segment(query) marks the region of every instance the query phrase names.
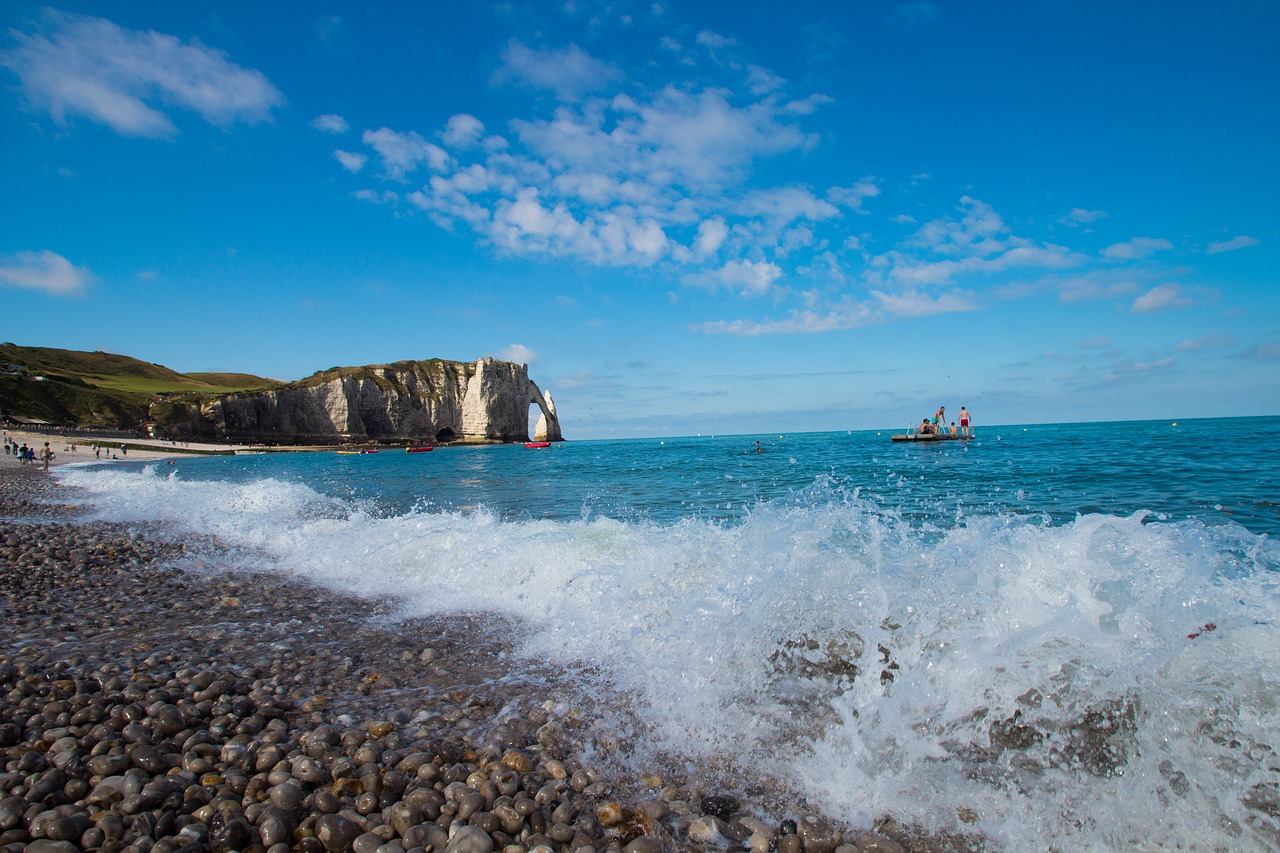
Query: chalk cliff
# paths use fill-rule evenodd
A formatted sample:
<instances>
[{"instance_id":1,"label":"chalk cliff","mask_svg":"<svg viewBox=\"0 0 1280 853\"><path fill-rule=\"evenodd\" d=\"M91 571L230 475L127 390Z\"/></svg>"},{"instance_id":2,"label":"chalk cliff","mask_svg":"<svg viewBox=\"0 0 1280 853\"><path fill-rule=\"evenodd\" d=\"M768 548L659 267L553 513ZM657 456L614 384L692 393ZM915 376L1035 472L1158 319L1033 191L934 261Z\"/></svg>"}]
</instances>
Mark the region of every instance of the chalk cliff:
<instances>
[{"instance_id":1,"label":"chalk cliff","mask_svg":"<svg viewBox=\"0 0 1280 853\"><path fill-rule=\"evenodd\" d=\"M182 413L170 412L156 427L161 435L176 437L201 435L225 440L286 443L326 443L355 440L458 441L524 442L529 436L529 407L536 404L542 412L538 424L552 442L564 439L553 407L528 375L527 366L486 358L470 363L441 360L409 361L355 368L335 368L277 388L223 396Z\"/></svg>"}]
</instances>

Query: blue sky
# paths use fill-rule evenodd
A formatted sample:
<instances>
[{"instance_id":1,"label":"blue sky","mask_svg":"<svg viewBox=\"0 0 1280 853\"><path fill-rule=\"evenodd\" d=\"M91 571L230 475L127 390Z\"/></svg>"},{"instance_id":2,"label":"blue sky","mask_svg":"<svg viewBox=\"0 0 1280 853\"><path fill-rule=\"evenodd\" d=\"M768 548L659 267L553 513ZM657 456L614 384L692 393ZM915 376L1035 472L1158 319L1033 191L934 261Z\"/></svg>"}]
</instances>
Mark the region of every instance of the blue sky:
<instances>
[{"instance_id":1,"label":"blue sky","mask_svg":"<svg viewBox=\"0 0 1280 853\"><path fill-rule=\"evenodd\" d=\"M1276 2L917 2L217 3L15 3L0 9L0 338L15 343L123 353L184 371L243 371L289 380L337 365L489 355L528 363L532 379L554 395L567 438L905 427L944 404L985 424L1280 414L1280 266L1280 10Z\"/></svg>"}]
</instances>

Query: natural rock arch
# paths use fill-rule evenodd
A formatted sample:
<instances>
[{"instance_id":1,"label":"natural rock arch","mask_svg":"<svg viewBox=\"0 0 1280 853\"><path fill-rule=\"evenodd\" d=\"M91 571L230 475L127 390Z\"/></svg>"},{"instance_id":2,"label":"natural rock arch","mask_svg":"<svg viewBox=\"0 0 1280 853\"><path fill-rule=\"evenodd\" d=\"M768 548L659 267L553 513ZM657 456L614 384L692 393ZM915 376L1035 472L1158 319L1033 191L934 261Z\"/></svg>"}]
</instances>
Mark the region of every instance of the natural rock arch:
<instances>
[{"instance_id":1,"label":"natural rock arch","mask_svg":"<svg viewBox=\"0 0 1280 853\"><path fill-rule=\"evenodd\" d=\"M471 366L462 408L462 434L464 439L510 441L529 440L529 406L537 404L542 414L537 424L549 437L541 440L559 441L563 439L554 406L528 376L527 365L504 362L483 357Z\"/></svg>"},{"instance_id":2,"label":"natural rock arch","mask_svg":"<svg viewBox=\"0 0 1280 853\"><path fill-rule=\"evenodd\" d=\"M541 414L536 423L533 437L535 441L548 441L557 442L563 439L553 399L549 390L542 395L534 382L529 381L534 395L529 404L538 404Z\"/></svg>"}]
</instances>

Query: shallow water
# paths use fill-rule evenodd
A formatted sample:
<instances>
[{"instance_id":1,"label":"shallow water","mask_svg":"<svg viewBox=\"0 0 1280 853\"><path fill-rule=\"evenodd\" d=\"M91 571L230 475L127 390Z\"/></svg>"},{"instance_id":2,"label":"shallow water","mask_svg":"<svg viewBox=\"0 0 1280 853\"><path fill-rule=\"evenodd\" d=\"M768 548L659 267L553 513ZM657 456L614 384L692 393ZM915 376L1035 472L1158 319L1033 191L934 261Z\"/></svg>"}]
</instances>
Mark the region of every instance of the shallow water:
<instances>
[{"instance_id":1,"label":"shallow water","mask_svg":"<svg viewBox=\"0 0 1280 853\"><path fill-rule=\"evenodd\" d=\"M927 446L890 444L887 431L566 443L541 451L515 446L439 449L429 454L287 454L64 468L58 476L79 486L98 517L120 521L160 519L180 533L213 534L255 569L301 572L335 588L402 600L407 612L426 615L489 609L523 621L523 654L572 667L627 693L654 736L653 745L704 761L726 755L762 775L780 778L832 813L864 824L884 814L935 830L977 829L1009 849L1266 848L1277 846L1280 616L1278 569L1280 417L1256 419L981 428L976 440Z\"/></svg>"}]
</instances>

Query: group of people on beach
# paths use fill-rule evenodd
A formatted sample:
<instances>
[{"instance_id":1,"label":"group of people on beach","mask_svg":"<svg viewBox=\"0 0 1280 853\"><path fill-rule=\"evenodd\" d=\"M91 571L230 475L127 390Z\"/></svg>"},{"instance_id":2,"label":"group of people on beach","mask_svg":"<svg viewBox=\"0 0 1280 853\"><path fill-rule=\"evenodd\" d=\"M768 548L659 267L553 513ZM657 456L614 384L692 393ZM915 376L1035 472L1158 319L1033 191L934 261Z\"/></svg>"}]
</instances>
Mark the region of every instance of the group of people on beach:
<instances>
[{"instance_id":1,"label":"group of people on beach","mask_svg":"<svg viewBox=\"0 0 1280 853\"><path fill-rule=\"evenodd\" d=\"M953 420L948 427L946 421L945 406L940 406L931 419L926 417L917 428L918 435L935 435L948 434L953 436L972 437L971 417L967 407L962 406L959 415L959 426Z\"/></svg>"},{"instance_id":2,"label":"group of people on beach","mask_svg":"<svg viewBox=\"0 0 1280 853\"><path fill-rule=\"evenodd\" d=\"M54 457L54 453L50 447L50 443L46 441L38 451L33 447L28 446L25 442L20 446L6 436L3 443L4 454L16 457L22 465L34 464L37 460L43 463L43 467L47 470Z\"/></svg>"}]
</instances>

